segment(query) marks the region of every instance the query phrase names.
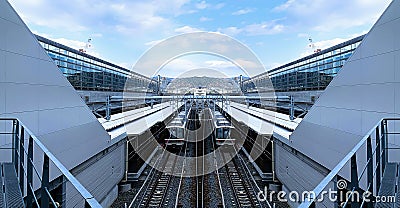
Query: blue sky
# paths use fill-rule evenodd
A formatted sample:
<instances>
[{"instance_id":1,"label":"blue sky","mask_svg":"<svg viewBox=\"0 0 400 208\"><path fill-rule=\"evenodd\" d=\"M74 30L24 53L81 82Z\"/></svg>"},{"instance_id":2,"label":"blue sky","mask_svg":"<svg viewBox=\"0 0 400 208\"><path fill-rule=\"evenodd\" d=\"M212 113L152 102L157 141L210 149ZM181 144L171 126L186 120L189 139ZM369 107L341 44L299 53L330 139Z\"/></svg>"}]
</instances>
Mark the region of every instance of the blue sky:
<instances>
[{"instance_id":1,"label":"blue sky","mask_svg":"<svg viewBox=\"0 0 400 208\"><path fill-rule=\"evenodd\" d=\"M307 39L311 36L317 48L323 49L365 33L369 31L373 24L389 4L390 0L258 0L205 1L201 0L156 0L150 1L106 0L102 1L96 0L59 0L55 1L47 0L9 0L12 5L34 33L38 34L77 49L83 47L87 38L92 37L92 48L87 52L123 67L131 68L141 56L145 52L154 44L159 41L178 34L197 31L210 31L226 34L245 44L256 54L267 70L312 53ZM202 63L189 63L197 61L187 58L170 63L179 66L186 64L204 67L222 65L222 61L211 57L207 60L201 57ZM152 75L146 71L142 71L138 73Z\"/></svg>"}]
</instances>

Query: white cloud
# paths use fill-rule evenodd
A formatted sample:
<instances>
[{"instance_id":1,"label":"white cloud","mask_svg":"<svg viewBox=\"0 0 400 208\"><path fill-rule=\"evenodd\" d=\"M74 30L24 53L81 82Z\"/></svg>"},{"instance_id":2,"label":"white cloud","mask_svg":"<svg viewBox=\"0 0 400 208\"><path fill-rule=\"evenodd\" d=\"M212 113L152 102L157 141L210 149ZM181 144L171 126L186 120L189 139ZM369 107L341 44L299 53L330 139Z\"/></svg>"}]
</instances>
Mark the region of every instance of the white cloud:
<instances>
[{"instance_id":1,"label":"white cloud","mask_svg":"<svg viewBox=\"0 0 400 208\"><path fill-rule=\"evenodd\" d=\"M208 6L209 8L209 4L206 3L206 1L202 1L200 2L195 5L197 9L198 9L202 10L207 8Z\"/></svg>"},{"instance_id":2,"label":"white cloud","mask_svg":"<svg viewBox=\"0 0 400 208\"><path fill-rule=\"evenodd\" d=\"M214 19L210 18L202 16L203 17L200 17L199 21L204 22L213 20Z\"/></svg>"},{"instance_id":3,"label":"white cloud","mask_svg":"<svg viewBox=\"0 0 400 208\"><path fill-rule=\"evenodd\" d=\"M368 26L374 23L388 5L391 0L384 0L380 1L372 0L337 1L323 0L288 0L283 4L274 8L273 11L278 12L283 12L292 20L296 21L298 22L293 24L303 29L308 28L315 31L322 32L328 32L360 26Z\"/></svg>"},{"instance_id":4,"label":"white cloud","mask_svg":"<svg viewBox=\"0 0 400 208\"><path fill-rule=\"evenodd\" d=\"M218 10L224 7L226 5L223 3L219 3L215 5L214 4L213 9L214 9Z\"/></svg>"},{"instance_id":5,"label":"white cloud","mask_svg":"<svg viewBox=\"0 0 400 208\"><path fill-rule=\"evenodd\" d=\"M253 12L253 9L247 8L245 9L241 9L232 13L232 15L242 15L247 14Z\"/></svg>"},{"instance_id":6,"label":"white cloud","mask_svg":"<svg viewBox=\"0 0 400 208\"><path fill-rule=\"evenodd\" d=\"M131 70L133 65L132 63L120 62L122 63L117 63L116 65L120 66L129 70Z\"/></svg>"},{"instance_id":7,"label":"white cloud","mask_svg":"<svg viewBox=\"0 0 400 208\"><path fill-rule=\"evenodd\" d=\"M276 68L285 64L285 63L274 62L270 64L266 66L265 65L266 70L270 70Z\"/></svg>"},{"instance_id":8,"label":"white cloud","mask_svg":"<svg viewBox=\"0 0 400 208\"><path fill-rule=\"evenodd\" d=\"M174 31L178 33L187 33L196 32L203 31L200 29L189 26L185 25L187 26L180 27L175 29Z\"/></svg>"},{"instance_id":9,"label":"white cloud","mask_svg":"<svg viewBox=\"0 0 400 208\"><path fill-rule=\"evenodd\" d=\"M300 33L296 36L301 38L310 37L310 35L305 33Z\"/></svg>"},{"instance_id":10,"label":"white cloud","mask_svg":"<svg viewBox=\"0 0 400 208\"><path fill-rule=\"evenodd\" d=\"M94 3L91 1L71 0L67 1L56 1L44 0L36 1L10 0L14 7L27 23L70 32L76 32L89 31L95 28L101 28L105 30L113 30L125 34L133 34L137 35L157 31L158 33L169 30L175 26L172 18L165 17L175 17L189 12L189 10L183 8L190 0L174 0L166 1L162 0L146 1L131 1L123 0L117 1L109 0L99 1Z\"/></svg>"},{"instance_id":11,"label":"white cloud","mask_svg":"<svg viewBox=\"0 0 400 208\"><path fill-rule=\"evenodd\" d=\"M153 46L165 40L166 39L159 39L161 40L156 40L150 41L145 43L144 45L149 46Z\"/></svg>"},{"instance_id":12,"label":"white cloud","mask_svg":"<svg viewBox=\"0 0 400 208\"><path fill-rule=\"evenodd\" d=\"M230 36L234 36L242 32L242 29L240 29L236 27L228 27L226 28L222 28L218 29L218 32L229 35Z\"/></svg>"},{"instance_id":13,"label":"white cloud","mask_svg":"<svg viewBox=\"0 0 400 208\"><path fill-rule=\"evenodd\" d=\"M245 27L244 30L248 35L263 35L276 34L281 32L285 29L284 25L275 23L276 22L264 22L262 23L256 24L252 24Z\"/></svg>"},{"instance_id":14,"label":"white cloud","mask_svg":"<svg viewBox=\"0 0 400 208\"><path fill-rule=\"evenodd\" d=\"M283 4L280 5L274 8L273 10L278 11L283 11L287 9L292 6L295 2L295 0L289 0Z\"/></svg>"},{"instance_id":15,"label":"white cloud","mask_svg":"<svg viewBox=\"0 0 400 208\"><path fill-rule=\"evenodd\" d=\"M365 32L353 34L346 38L336 38L314 42L313 43L315 47L315 49L319 49L323 50L336 45L342 43L351 39L357 37L366 33L366 31L363 31ZM302 58L306 56L310 55L314 53L313 49L309 44L308 46L304 48L302 53L300 54L299 58Z\"/></svg>"},{"instance_id":16,"label":"white cloud","mask_svg":"<svg viewBox=\"0 0 400 208\"><path fill-rule=\"evenodd\" d=\"M204 63L207 67L212 68L220 68L218 69L224 68L228 68L237 67L234 64L228 61L218 60L207 60L209 61L205 61Z\"/></svg>"},{"instance_id":17,"label":"white cloud","mask_svg":"<svg viewBox=\"0 0 400 208\"><path fill-rule=\"evenodd\" d=\"M243 34L249 36L268 35L277 34L283 32L285 28L286 27L282 24L276 23L279 21L277 20L272 20L274 21L265 22L250 24L240 28L236 27L219 28L218 31L219 32L229 35L234 36L239 34Z\"/></svg>"}]
</instances>

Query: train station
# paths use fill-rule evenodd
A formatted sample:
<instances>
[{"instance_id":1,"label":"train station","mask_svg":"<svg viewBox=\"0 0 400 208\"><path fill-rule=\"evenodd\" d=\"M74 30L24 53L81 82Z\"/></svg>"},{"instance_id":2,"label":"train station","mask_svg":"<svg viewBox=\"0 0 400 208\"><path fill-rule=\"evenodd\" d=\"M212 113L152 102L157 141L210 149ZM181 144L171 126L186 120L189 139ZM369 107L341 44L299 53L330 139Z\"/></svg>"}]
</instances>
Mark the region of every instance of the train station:
<instances>
[{"instance_id":1,"label":"train station","mask_svg":"<svg viewBox=\"0 0 400 208\"><path fill-rule=\"evenodd\" d=\"M164 39L146 51L132 68L124 67L90 53L91 38L81 50L54 40L29 27L23 16L6 0L0 1L0 207L172 207L302 207L354 208L369 207L400 207L400 69L400 0L393 0L368 31L326 48L316 48L310 37L311 53L276 67L266 68L249 48L235 39L218 32L191 32ZM191 69L175 77L170 76L172 64L184 56L205 58L206 54L227 62L236 70L200 67Z\"/></svg>"}]
</instances>

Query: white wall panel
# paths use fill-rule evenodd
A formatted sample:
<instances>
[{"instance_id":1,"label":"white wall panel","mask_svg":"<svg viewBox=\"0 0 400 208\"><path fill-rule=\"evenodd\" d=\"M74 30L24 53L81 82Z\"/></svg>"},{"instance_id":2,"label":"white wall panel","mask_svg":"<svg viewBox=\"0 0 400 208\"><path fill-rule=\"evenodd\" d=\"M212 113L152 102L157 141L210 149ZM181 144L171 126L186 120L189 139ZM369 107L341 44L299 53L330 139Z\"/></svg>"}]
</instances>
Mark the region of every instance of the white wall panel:
<instances>
[{"instance_id":1,"label":"white wall panel","mask_svg":"<svg viewBox=\"0 0 400 208\"><path fill-rule=\"evenodd\" d=\"M391 21L388 23L377 26L374 26L374 27L365 39L363 39L367 42L359 49L362 50L362 54L363 58L368 58L368 57L389 52L395 50L394 46L395 40L395 33L394 26Z\"/></svg>"},{"instance_id":2,"label":"white wall panel","mask_svg":"<svg viewBox=\"0 0 400 208\"><path fill-rule=\"evenodd\" d=\"M20 54L22 55L36 57L37 55L37 45L33 40L34 37L26 27L15 24L9 24L7 29L6 32L6 46L5 50L9 51L10 52Z\"/></svg>"},{"instance_id":3,"label":"white wall panel","mask_svg":"<svg viewBox=\"0 0 400 208\"><path fill-rule=\"evenodd\" d=\"M5 86L6 86L5 84L0 82L0 98L4 98L5 96L6 91ZM6 111L5 110L5 102L1 102L0 100L0 116L3 117L3 113L4 115Z\"/></svg>"},{"instance_id":4,"label":"white wall panel","mask_svg":"<svg viewBox=\"0 0 400 208\"><path fill-rule=\"evenodd\" d=\"M94 163L87 167L83 163L84 170L76 174L77 179L89 190L100 203L105 200L107 195L109 194L119 181L121 181L124 175L124 161L119 158L124 158L125 152L125 147L126 146L122 145L110 152ZM74 207L79 203L78 207L81 207L82 200L76 190L71 189L71 191L67 192L67 207ZM69 182L67 186L70 186Z\"/></svg>"},{"instance_id":5,"label":"white wall panel","mask_svg":"<svg viewBox=\"0 0 400 208\"><path fill-rule=\"evenodd\" d=\"M4 19L0 18L0 28L4 28L8 27L9 24L13 24L12 23ZM1 40L5 40L6 38L6 30L0 30L0 38ZM5 50L6 44L6 42L4 41L0 41L0 51L3 50ZM1 7L0 9L2 9Z\"/></svg>"},{"instance_id":6,"label":"white wall panel","mask_svg":"<svg viewBox=\"0 0 400 208\"><path fill-rule=\"evenodd\" d=\"M16 14L14 11L9 9L9 5L6 1L2 0L1 2L0 0L0 14L1 14L0 18L5 19L9 21L13 22L17 24L23 25L23 24L20 19Z\"/></svg>"},{"instance_id":7,"label":"white wall panel","mask_svg":"<svg viewBox=\"0 0 400 208\"><path fill-rule=\"evenodd\" d=\"M0 109L3 117L18 118L28 127L67 168L72 168L86 160L108 146L110 137L91 112L51 59L47 55L35 37L29 30L6 0L0 0L0 83L1 87L0 98ZM84 149L79 146L83 144Z\"/></svg>"},{"instance_id":8,"label":"white wall panel","mask_svg":"<svg viewBox=\"0 0 400 208\"><path fill-rule=\"evenodd\" d=\"M394 86L395 90L394 91L395 107L394 105L395 111L395 113L400 114L400 104L399 106L400 100L400 83L395 83ZM399 69L400 71L400 68Z\"/></svg>"},{"instance_id":9,"label":"white wall panel","mask_svg":"<svg viewBox=\"0 0 400 208\"><path fill-rule=\"evenodd\" d=\"M42 93L46 94L51 97L60 97L60 99L56 99L51 103L44 99L39 99L38 102L38 109L40 110L55 109L70 107L76 106L77 107L86 107L86 104L82 103L78 103L74 102L74 98L76 97L76 92L71 90L71 88L69 87L47 86L41 85L37 87L40 89L40 93ZM54 88L58 88L55 91Z\"/></svg>"},{"instance_id":10,"label":"white wall panel","mask_svg":"<svg viewBox=\"0 0 400 208\"><path fill-rule=\"evenodd\" d=\"M400 48L400 39L397 37L400 37L400 27L395 27L393 28L395 36L394 43L395 50L397 50L397 52ZM400 25L400 18L396 18L398 19L393 20L392 24L396 25ZM398 5L396 6L400 7L400 5Z\"/></svg>"},{"instance_id":11,"label":"white wall panel","mask_svg":"<svg viewBox=\"0 0 400 208\"><path fill-rule=\"evenodd\" d=\"M398 18L398 14L393 12L385 12L384 15L382 15L376 24L377 25L385 24L386 23L390 21L392 21L397 18ZM394 3L392 3L388 6L392 8L392 10L399 11L400 11L400 4Z\"/></svg>"},{"instance_id":12,"label":"white wall panel","mask_svg":"<svg viewBox=\"0 0 400 208\"><path fill-rule=\"evenodd\" d=\"M360 62L363 60L355 60L351 61L355 54L359 53L360 51L356 49L353 55L345 64L346 67L352 68L352 70L345 71L344 69L340 70L336 77L332 80L328 87L332 87L346 85L350 85L348 84L355 85L360 84L362 83L362 79L361 75L363 70L364 70L364 67L360 67ZM316 105L317 104L323 101L319 98L316 102ZM326 89L323 94L319 97L321 97L326 93ZM361 47L362 43L361 41L361 45L358 47Z\"/></svg>"},{"instance_id":13,"label":"white wall panel","mask_svg":"<svg viewBox=\"0 0 400 208\"><path fill-rule=\"evenodd\" d=\"M394 68L395 60L394 53L390 52L390 54L388 54L378 55L363 59L361 63L356 67L361 67L361 73L358 75L362 78L361 82L363 85L368 84L382 83L393 82L395 81L395 66Z\"/></svg>"},{"instance_id":14,"label":"white wall panel","mask_svg":"<svg viewBox=\"0 0 400 208\"><path fill-rule=\"evenodd\" d=\"M394 66L395 70L394 68L395 78L395 82L400 82L400 50L398 50L393 53L394 55L394 60L395 64ZM399 33L399 38L400 36L400 31ZM400 42L399 44L399 49L400 47Z\"/></svg>"},{"instance_id":15,"label":"white wall panel","mask_svg":"<svg viewBox=\"0 0 400 208\"><path fill-rule=\"evenodd\" d=\"M369 112L373 111L371 112L391 113L395 112L395 84L393 83L388 82L384 84L372 84L364 86L363 85L362 98L362 108L358 110Z\"/></svg>"},{"instance_id":16,"label":"white wall panel","mask_svg":"<svg viewBox=\"0 0 400 208\"><path fill-rule=\"evenodd\" d=\"M29 84L7 83L5 86L6 91L6 95L3 101L4 103L5 101L6 108L6 112L9 113L15 113L26 112L37 111L39 98L37 95L38 86L36 85ZM31 130L34 131L37 133L35 130Z\"/></svg>"},{"instance_id":17,"label":"white wall panel","mask_svg":"<svg viewBox=\"0 0 400 208\"><path fill-rule=\"evenodd\" d=\"M329 169L333 168L376 123L383 118L394 117L400 117L400 52L400 0L394 0L380 19L366 36L360 45L315 104L290 137L293 147ZM365 161L365 147L357 153L360 169ZM346 167L340 174L349 179L349 171ZM303 185L307 182L299 182L299 186Z\"/></svg>"}]
</instances>

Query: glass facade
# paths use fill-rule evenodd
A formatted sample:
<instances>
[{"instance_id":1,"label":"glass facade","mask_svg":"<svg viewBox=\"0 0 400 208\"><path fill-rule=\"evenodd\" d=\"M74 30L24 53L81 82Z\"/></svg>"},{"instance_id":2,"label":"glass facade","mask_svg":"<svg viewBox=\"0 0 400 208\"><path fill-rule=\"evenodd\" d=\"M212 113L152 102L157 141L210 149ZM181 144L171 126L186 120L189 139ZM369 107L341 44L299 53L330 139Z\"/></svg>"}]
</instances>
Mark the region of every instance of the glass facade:
<instances>
[{"instance_id":1,"label":"glass facade","mask_svg":"<svg viewBox=\"0 0 400 208\"><path fill-rule=\"evenodd\" d=\"M134 84L135 88L129 88L133 91L142 92L155 92L157 87L157 81L129 70L108 62L79 51L37 35L36 36L39 42L56 64L64 75L76 90L106 91L121 92L124 90L125 83L131 76L130 83Z\"/></svg>"},{"instance_id":2,"label":"glass facade","mask_svg":"<svg viewBox=\"0 0 400 208\"><path fill-rule=\"evenodd\" d=\"M319 52L268 71L268 72L256 76L250 79L243 81L243 87L246 92L250 92L263 91L263 86L267 84L268 77L270 79L276 92L299 91L318 90L322 90L326 88L331 81L337 74L348 58L352 55L354 51L361 42L364 36L363 35Z\"/></svg>"}]
</instances>

